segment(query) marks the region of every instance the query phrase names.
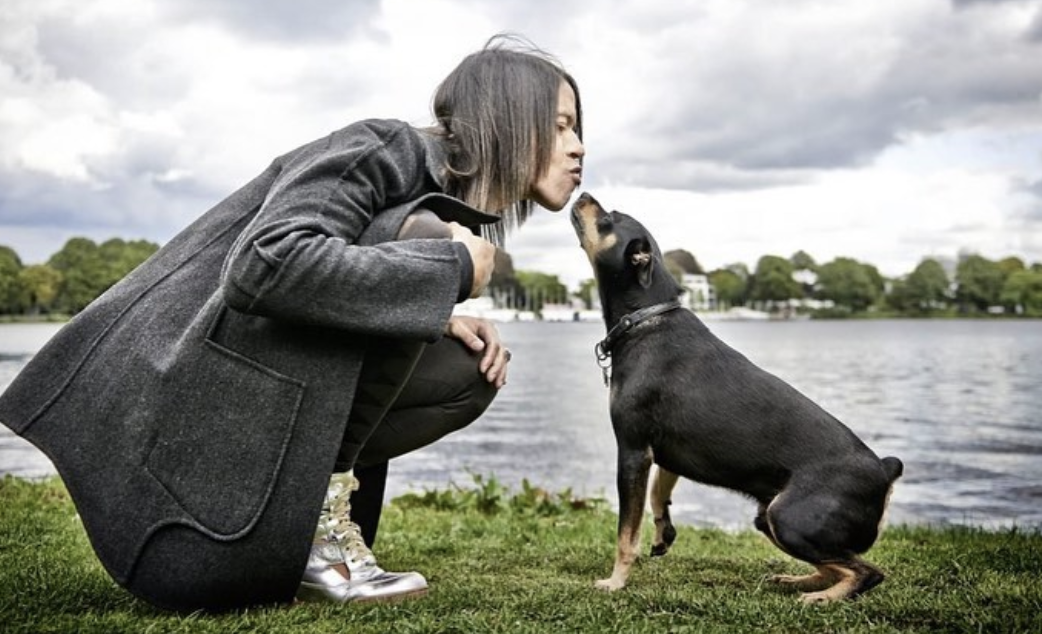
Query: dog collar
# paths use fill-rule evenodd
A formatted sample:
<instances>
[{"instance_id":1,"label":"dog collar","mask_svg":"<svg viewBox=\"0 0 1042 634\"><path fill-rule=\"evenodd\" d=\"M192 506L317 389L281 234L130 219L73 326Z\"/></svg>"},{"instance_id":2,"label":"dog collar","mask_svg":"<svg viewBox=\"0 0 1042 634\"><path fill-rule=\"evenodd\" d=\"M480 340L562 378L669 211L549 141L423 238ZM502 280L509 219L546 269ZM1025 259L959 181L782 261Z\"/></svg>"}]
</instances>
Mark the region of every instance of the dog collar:
<instances>
[{"instance_id":1,"label":"dog collar","mask_svg":"<svg viewBox=\"0 0 1042 634\"><path fill-rule=\"evenodd\" d=\"M595 352L599 365L603 370L606 386L610 381L608 370L613 347L633 328L642 322L659 315L679 308L683 305L675 299L670 301L657 304L635 311L626 315L607 333L606 337L595 345Z\"/></svg>"}]
</instances>

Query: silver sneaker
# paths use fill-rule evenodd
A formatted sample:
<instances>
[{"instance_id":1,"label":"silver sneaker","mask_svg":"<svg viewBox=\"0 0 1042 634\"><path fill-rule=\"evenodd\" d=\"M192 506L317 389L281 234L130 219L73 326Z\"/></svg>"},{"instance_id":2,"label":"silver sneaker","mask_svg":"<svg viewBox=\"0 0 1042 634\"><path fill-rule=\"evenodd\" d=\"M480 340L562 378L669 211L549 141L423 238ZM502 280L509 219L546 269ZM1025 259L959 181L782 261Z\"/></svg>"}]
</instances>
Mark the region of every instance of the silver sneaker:
<instances>
[{"instance_id":1,"label":"silver sneaker","mask_svg":"<svg viewBox=\"0 0 1042 634\"><path fill-rule=\"evenodd\" d=\"M332 474L311 551L297 597L300 601L360 602L392 600L425 595L428 588L425 578L417 572L394 573L385 571L377 565L375 557L362 539L359 526L350 520L350 493L359 487L358 480L349 472Z\"/></svg>"}]
</instances>

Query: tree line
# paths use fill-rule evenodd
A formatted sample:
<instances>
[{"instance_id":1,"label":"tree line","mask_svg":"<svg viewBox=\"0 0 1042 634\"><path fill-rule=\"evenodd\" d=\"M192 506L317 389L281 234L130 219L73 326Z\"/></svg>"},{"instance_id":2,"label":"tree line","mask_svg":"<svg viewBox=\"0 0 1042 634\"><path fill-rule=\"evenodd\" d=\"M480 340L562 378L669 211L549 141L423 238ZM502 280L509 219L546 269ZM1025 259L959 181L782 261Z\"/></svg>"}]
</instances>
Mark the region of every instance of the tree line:
<instances>
[{"instance_id":1,"label":"tree line","mask_svg":"<svg viewBox=\"0 0 1042 634\"><path fill-rule=\"evenodd\" d=\"M871 312L904 316L926 316L1002 314L1042 317L1042 263L1027 265L1018 256L992 260L976 254L961 254L951 274L937 258L924 258L909 274L891 279L882 276L875 266L846 257L839 257L820 265L806 252L800 251L788 258L774 255L762 255L753 271L741 262L705 273L690 252L678 250L666 253L667 264L679 279L682 273L706 274L715 291L720 306L764 306L768 308L797 305L804 299L817 300L829 308L815 310L826 316L840 316Z\"/></svg>"},{"instance_id":2,"label":"tree line","mask_svg":"<svg viewBox=\"0 0 1042 634\"><path fill-rule=\"evenodd\" d=\"M100 244L81 236L71 239L45 263L25 266L12 248L0 244L0 315L39 317L52 315L67 316L76 314L160 248L154 243L142 240L111 239Z\"/></svg>"},{"instance_id":3,"label":"tree line","mask_svg":"<svg viewBox=\"0 0 1042 634\"><path fill-rule=\"evenodd\" d=\"M781 309L803 304L802 300L817 300L829 308L816 310L825 316L841 316L872 312L908 316L970 315L996 313L1042 317L1042 263L1025 264L1019 257L1009 257L996 261L974 254L961 255L951 275L939 260L926 257L908 274L891 280L883 276L875 266L842 256L820 265L803 250L788 258L774 255L763 255L752 270L741 262L706 272L686 249L666 252L666 265L680 281L685 273L706 275L715 292L717 307L748 306ZM24 266L14 249L0 245L0 315L33 317L75 314L158 250L158 245L149 241L112 239L99 244L84 237L72 238L44 264ZM585 280L577 290L568 290L556 275L530 271L515 271L510 254L499 251L490 289L495 297L510 297L513 304L539 310L544 302L563 303L575 296L591 307L596 290L594 280Z\"/></svg>"}]
</instances>

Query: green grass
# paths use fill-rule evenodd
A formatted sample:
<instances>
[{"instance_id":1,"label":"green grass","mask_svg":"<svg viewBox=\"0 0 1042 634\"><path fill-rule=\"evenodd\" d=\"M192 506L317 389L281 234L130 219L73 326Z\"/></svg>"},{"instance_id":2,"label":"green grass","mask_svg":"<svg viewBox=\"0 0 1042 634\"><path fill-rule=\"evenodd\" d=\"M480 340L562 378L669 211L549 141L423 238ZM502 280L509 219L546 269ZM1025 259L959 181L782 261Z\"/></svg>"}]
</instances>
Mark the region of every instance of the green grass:
<instances>
[{"instance_id":1,"label":"green grass","mask_svg":"<svg viewBox=\"0 0 1042 634\"><path fill-rule=\"evenodd\" d=\"M185 632L218 633L255 632L798 632L1042 632L1042 536L1038 532L894 527L886 532L868 557L888 572L888 581L858 600L823 606L802 606L792 594L762 581L767 574L806 572L804 565L784 556L754 531L735 533L680 526L677 544L667 557L640 560L626 589L610 594L594 590L592 582L609 574L614 550L615 515L602 500L575 499L569 492L549 493L527 485L518 494L504 489L495 480L476 477L474 485L397 498L386 510L377 552L385 569L420 569L432 586L427 598L391 604L271 606L227 614L177 614L156 610L114 585L95 558L61 481L29 482L8 476L0 482L0 632Z\"/></svg>"}]
</instances>

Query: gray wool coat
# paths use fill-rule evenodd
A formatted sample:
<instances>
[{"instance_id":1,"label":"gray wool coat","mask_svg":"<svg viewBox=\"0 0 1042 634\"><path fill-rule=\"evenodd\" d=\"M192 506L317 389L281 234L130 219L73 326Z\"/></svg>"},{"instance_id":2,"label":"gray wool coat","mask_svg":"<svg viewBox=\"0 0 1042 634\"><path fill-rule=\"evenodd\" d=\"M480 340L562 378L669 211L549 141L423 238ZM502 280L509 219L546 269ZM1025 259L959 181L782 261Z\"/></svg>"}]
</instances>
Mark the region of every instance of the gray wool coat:
<instances>
[{"instance_id":1,"label":"gray wool coat","mask_svg":"<svg viewBox=\"0 0 1042 634\"><path fill-rule=\"evenodd\" d=\"M440 193L444 152L438 139L398 121L372 120L354 124L277 158L262 174L216 205L63 327L0 397L0 421L44 451L54 462L74 501L95 552L112 578L136 595L160 607L184 610L219 609L292 600L302 575L326 487L344 433L361 361L358 338L377 336L433 341L441 336L471 264L461 244L445 240L393 241L405 216L419 205L467 226L498 220Z\"/></svg>"}]
</instances>

